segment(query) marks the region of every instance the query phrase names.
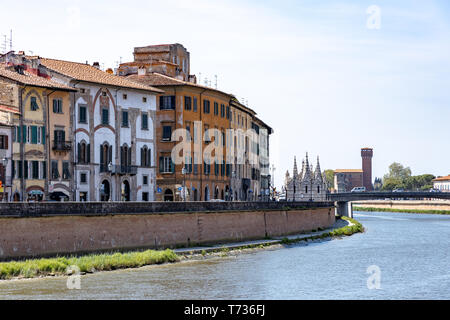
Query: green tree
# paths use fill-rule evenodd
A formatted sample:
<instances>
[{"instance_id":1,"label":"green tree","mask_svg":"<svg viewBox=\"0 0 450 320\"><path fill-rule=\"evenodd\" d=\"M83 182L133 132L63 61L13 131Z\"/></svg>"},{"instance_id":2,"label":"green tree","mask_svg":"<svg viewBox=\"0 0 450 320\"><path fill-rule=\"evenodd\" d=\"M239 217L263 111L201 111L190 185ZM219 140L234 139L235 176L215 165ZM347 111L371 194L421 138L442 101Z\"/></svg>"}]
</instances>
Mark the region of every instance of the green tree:
<instances>
[{"instance_id":1,"label":"green tree","mask_svg":"<svg viewBox=\"0 0 450 320\"><path fill-rule=\"evenodd\" d=\"M329 189L334 188L334 170L328 169L324 171L324 173Z\"/></svg>"},{"instance_id":2,"label":"green tree","mask_svg":"<svg viewBox=\"0 0 450 320\"><path fill-rule=\"evenodd\" d=\"M411 169L408 167L404 167L401 163L393 162L389 167L389 171L383 178L383 185L382 190L386 191L390 190L390 191L394 189L399 188L407 189L406 183L407 179L411 176Z\"/></svg>"}]
</instances>

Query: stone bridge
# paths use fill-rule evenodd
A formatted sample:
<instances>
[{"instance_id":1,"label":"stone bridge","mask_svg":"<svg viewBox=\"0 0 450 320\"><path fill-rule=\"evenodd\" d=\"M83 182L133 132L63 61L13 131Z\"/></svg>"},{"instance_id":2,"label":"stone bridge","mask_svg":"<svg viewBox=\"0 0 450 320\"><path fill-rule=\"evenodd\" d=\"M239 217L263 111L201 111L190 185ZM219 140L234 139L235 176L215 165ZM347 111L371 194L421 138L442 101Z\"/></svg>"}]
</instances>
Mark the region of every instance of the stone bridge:
<instances>
[{"instance_id":1,"label":"stone bridge","mask_svg":"<svg viewBox=\"0 0 450 320\"><path fill-rule=\"evenodd\" d=\"M331 193L327 195L327 201L335 201L336 210L336 214L343 216L353 217L352 201L368 200L401 199L405 200L408 199L415 199L419 200L424 199L450 199L450 192L354 192L352 193Z\"/></svg>"}]
</instances>

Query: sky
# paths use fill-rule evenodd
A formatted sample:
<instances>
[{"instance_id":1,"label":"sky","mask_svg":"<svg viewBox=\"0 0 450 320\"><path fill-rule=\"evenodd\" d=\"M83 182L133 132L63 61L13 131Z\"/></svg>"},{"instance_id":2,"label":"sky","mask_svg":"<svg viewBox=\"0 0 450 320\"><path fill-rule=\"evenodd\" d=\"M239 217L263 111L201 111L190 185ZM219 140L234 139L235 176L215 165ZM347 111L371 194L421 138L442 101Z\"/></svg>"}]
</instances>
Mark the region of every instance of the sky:
<instances>
[{"instance_id":1,"label":"sky","mask_svg":"<svg viewBox=\"0 0 450 320\"><path fill-rule=\"evenodd\" d=\"M25 2L0 0L0 34L8 34L13 29L13 50L23 50L30 54L81 62L99 61L104 68L116 67L119 62L132 61L133 47L157 44L182 43L191 54L191 71L203 83L208 78L214 87L216 74L218 89L231 93L246 101L259 117L273 128L270 156L275 168L275 185L280 189L287 169L292 173L294 155L300 164L307 151L314 165L318 155L322 169L361 168L360 148L368 146L374 149L372 177L383 177L392 161L411 167L412 175L428 173L438 176L450 173L450 2L443 0L306 1L245 1L177 0L155 1L33 1Z\"/></svg>"}]
</instances>

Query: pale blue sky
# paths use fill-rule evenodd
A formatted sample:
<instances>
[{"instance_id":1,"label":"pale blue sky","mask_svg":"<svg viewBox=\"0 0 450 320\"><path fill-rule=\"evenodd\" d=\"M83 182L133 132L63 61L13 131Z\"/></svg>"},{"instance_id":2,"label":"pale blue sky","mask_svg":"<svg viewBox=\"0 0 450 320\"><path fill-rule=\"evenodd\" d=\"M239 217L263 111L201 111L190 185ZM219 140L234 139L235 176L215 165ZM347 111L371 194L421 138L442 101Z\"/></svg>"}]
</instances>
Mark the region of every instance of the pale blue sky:
<instances>
[{"instance_id":1,"label":"pale blue sky","mask_svg":"<svg viewBox=\"0 0 450 320\"><path fill-rule=\"evenodd\" d=\"M390 163L396 161L411 167L413 174L431 173L437 175L450 174L450 96L450 4L446 1L245 1L104 1L43 1L26 3L1 0L0 35L14 30L14 49L31 51L38 55L85 62L100 61L106 67L114 67L116 61L131 61L134 46L179 42L191 52L191 72L211 79L218 74L218 88L246 99L259 116L274 128L271 157L276 166L276 185L280 186L288 168L291 172L294 154L300 162L307 150L313 159L320 154L322 169L361 168L360 147L374 147L373 176L382 176ZM366 22L369 16L366 11L371 4L381 8L381 29L367 29Z\"/></svg>"}]
</instances>

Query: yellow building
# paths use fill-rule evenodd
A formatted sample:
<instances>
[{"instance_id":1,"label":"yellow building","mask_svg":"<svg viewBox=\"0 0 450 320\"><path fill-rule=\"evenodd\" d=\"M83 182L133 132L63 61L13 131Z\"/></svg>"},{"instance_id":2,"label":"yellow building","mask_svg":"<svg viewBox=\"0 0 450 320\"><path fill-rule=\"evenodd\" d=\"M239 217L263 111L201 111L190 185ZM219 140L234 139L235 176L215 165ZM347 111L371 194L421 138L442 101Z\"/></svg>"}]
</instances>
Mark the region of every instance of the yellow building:
<instances>
[{"instance_id":1,"label":"yellow building","mask_svg":"<svg viewBox=\"0 0 450 320\"><path fill-rule=\"evenodd\" d=\"M11 163L12 167L12 200L28 200L37 201L44 200L49 191L49 160L54 159L63 160L69 160L70 155L58 155L50 142L56 130L60 125L66 133L71 131L67 121L64 117L70 118L69 109L64 116L53 113L53 101L61 101L62 106L70 106L69 93L75 89L49 80L45 73L44 68L40 66L39 59L26 58L26 56L10 54L0 60L0 87L11 87L16 94L13 102L20 113L13 116L12 149ZM63 164L60 160L60 170L63 171ZM49 123L53 132L49 134Z\"/></svg>"}]
</instances>

